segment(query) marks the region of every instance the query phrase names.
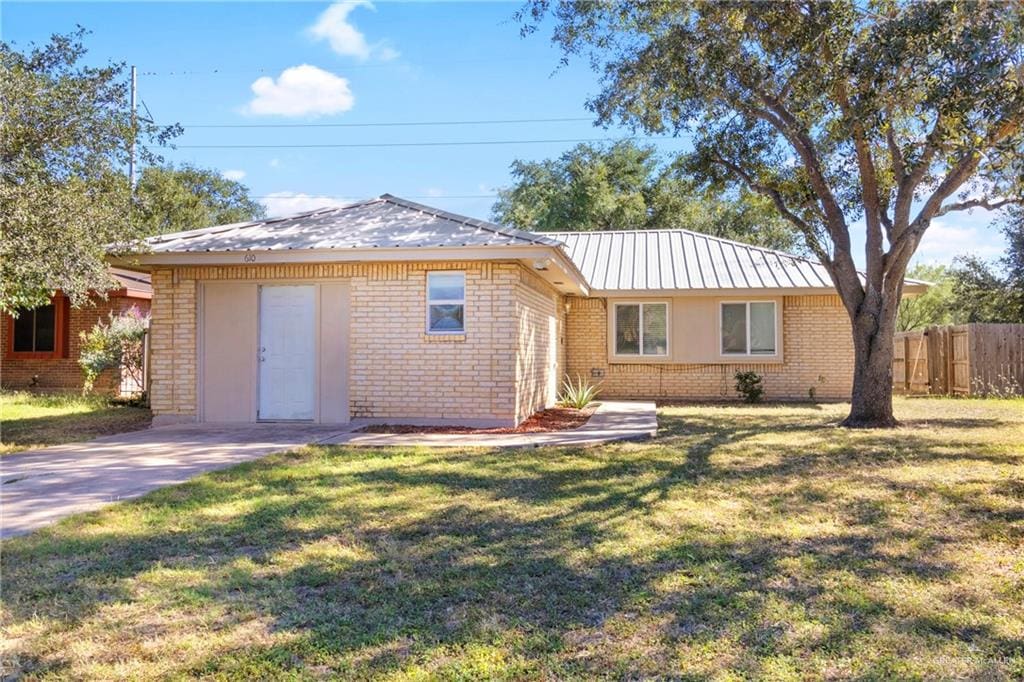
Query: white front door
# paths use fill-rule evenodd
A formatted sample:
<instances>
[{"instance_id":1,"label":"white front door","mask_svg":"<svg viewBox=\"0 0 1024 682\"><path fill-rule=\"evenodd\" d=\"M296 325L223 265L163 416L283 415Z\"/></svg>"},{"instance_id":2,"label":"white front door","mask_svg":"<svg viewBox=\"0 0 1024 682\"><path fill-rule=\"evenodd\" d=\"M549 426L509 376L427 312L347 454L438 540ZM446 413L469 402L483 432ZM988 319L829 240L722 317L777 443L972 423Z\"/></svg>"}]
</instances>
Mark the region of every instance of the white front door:
<instances>
[{"instance_id":1,"label":"white front door","mask_svg":"<svg viewBox=\"0 0 1024 682\"><path fill-rule=\"evenodd\" d=\"M315 286L263 286L260 291L259 402L259 420L312 420L314 416L316 350L315 343Z\"/></svg>"}]
</instances>

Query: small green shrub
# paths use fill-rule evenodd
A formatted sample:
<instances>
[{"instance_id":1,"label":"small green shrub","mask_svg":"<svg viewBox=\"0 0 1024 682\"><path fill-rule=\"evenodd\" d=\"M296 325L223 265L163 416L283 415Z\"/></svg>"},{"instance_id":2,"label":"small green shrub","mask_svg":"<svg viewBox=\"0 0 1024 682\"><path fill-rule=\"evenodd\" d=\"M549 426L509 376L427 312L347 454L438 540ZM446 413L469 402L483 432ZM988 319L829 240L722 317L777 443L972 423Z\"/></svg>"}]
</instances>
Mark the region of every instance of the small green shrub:
<instances>
[{"instance_id":1,"label":"small green shrub","mask_svg":"<svg viewBox=\"0 0 1024 682\"><path fill-rule=\"evenodd\" d=\"M149 318L134 306L118 316L111 312L108 323L99 322L88 332L81 332L81 350L78 362L83 372L83 393L91 391L97 377L106 369L117 369L140 385L142 381L144 357L144 339L148 328Z\"/></svg>"},{"instance_id":2,"label":"small green shrub","mask_svg":"<svg viewBox=\"0 0 1024 682\"><path fill-rule=\"evenodd\" d=\"M567 375L563 383L561 396L559 400L559 404L565 407L570 407L578 409L582 409L588 406L597 396L599 392L599 387L590 383L581 376L578 375L575 382Z\"/></svg>"},{"instance_id":3,"label":"small green shrub","mask_svg":"<svg viewBox=\"0 0 1024 682\"><path fill-rule=\"evenodd\" d=\"M764 394L763 379L760 375L753 371L747 371L745 372L737 372L734 376L736 382L735 386L736 390L746 403L758 403L762 401Z\"/></svg>"}]
</instances>

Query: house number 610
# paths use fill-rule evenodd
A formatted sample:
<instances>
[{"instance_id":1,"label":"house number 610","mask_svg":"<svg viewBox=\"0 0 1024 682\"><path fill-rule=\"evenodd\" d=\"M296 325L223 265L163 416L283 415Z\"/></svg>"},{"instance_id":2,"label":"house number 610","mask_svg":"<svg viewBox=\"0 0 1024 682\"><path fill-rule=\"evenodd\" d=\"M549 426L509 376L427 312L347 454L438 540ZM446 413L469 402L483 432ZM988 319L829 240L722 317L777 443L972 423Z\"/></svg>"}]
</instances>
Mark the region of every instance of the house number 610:
<instances>
[{"instance_id":1,"label":"house number 610","mask_svg":"<svg viewBox=\"0 0 1024 682\"><path fill-rule=\"evenodd\" d=\"M243 257L244 262L247 263L252 263L256 262L256 255L254 254L245 254Z\"/></svg>"}]
</instances>

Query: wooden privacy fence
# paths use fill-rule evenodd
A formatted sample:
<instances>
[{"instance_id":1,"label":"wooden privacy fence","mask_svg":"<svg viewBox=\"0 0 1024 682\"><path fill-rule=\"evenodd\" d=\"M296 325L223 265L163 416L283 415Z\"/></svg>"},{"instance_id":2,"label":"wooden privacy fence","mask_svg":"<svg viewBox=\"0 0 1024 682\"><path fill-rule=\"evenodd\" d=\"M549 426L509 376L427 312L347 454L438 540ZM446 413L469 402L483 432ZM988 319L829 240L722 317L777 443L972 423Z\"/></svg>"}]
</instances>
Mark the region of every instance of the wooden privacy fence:
<instances>
[{"instance_id":1,"label":"wooden privacy fence","mask_svg":"<svg viewBox=\"0 0 1024 682\"><path fill-rule=\"evenodd\" d=\"M973 323L961 325L932 326L922 331L896 333L894 341L893 375L894 389L897 393L951 395L1024 394L1024 324L992 324Z\"/></svg>"}]
</instances>

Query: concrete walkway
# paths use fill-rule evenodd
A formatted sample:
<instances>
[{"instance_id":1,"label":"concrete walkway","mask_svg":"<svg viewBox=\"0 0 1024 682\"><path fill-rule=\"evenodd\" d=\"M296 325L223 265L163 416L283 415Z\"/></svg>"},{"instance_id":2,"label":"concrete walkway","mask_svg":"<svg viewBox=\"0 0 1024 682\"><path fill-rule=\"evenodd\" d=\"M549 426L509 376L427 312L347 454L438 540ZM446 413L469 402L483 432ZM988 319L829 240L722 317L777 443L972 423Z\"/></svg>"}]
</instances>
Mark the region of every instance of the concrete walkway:
<instances>
[{"instance_id":1,"label":"concrete walkway","mask_svg":"<svg viewBox=\"0 0 1024 682\"><path fill-rule=\"evenodd\" d=\"M324 440L321 444L340 444L358 446L407 446L468 447L504 447L513 448L551 446L574 446L591 445L613 441L646 439L657 434L656 405L652 402L618 401L601 401L597 410L586 424L576 429L538 433L502 434L457 434L430 433L410 434L358 433L348 432Z\"/></svg>"},{"instance_id":2,"label":"concrete walkway","mask_svg":"<svg viewBox=\"0 0 1024 682\"><path fill-rule=\"evenodd\" d=\"M351 433L358 423L340 427L304 424L250 424L232 425L192 424L161 427L110 436L83 443L62 445L0 457L0 538L16 536L45 526L72 514L94 510L115 501L133 498L160 487L181 483L196 475L310 443L367 446L524 447L589 445L617 440L642 439L655 435L657 427L654 403L603 401L586 425L573 430L523 434L383 434Z\"/></svg>"},{"instance_id":3,"label":"concrete walkway","mask_svg":"<svg viewBox=\"0 0 1024 682\"><path fill-rule=\"evenodd\" d=\"M136 497L157 488L183 482L201 473L230 466L275 452L319 441L343 431L346 427L300 424L258 424L232 425L190 424L155 428L100 438L90 442L55 446L0 458L0 537L8 537L28 532L75 513L93 510L114 501Z\"/></svg>"}]
</instances>

